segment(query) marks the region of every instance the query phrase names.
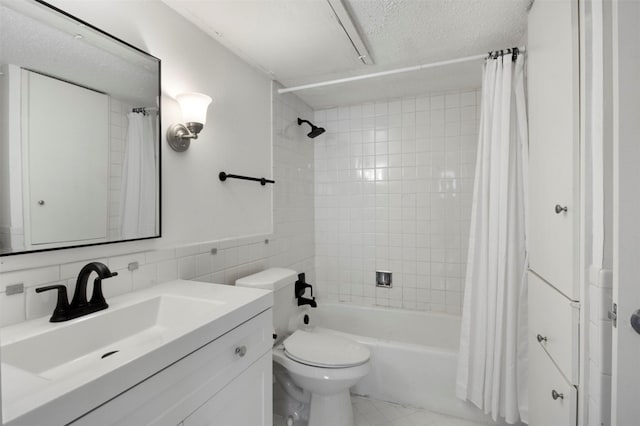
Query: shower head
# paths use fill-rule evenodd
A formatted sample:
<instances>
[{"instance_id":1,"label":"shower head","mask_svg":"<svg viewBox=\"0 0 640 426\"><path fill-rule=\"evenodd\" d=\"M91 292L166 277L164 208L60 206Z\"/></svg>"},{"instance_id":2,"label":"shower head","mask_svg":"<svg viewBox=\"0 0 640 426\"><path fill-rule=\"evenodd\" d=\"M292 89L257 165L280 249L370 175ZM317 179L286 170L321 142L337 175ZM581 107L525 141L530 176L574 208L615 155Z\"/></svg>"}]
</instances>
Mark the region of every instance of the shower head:
<instances>
[{"instance_id":1,"label":"shower head","mask_svg":"<svg viewBox=\"0 0 640 426\"><path fill-rule=\"evenodd\" d=\"M310 125L311 127L311 131L306 135L310 138L314 138L325 132L325 129L321 127L316 126L309 121L298 118L298 125L301 125L302 123L306 123Z\"/></svg>"}]
</instances>

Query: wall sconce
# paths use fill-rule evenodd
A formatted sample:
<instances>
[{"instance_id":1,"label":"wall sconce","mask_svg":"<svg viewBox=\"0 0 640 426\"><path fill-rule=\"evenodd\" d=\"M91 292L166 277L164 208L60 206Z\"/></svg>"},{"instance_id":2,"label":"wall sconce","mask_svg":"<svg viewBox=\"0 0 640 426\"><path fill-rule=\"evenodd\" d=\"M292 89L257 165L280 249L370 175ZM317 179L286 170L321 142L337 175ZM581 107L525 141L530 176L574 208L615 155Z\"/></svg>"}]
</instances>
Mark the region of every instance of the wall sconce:
<instances>
[{"instance_id":1,"label":"wall sconce","mask_svg":"<svg viewBox=\"0 0 640 426\"><path fill-rule=\"evenodd\" d=\"M175 151L180 152L186 151L190 145L190 141L198 138L198 134L203 128L206 122L207 110L209 105L212 101L212 98L206 95L198 93L185 93L175 96L180 106L185 124L176 123L170 126L167 131L167 140L169 144Z\"/></svg>"}]
</instances>

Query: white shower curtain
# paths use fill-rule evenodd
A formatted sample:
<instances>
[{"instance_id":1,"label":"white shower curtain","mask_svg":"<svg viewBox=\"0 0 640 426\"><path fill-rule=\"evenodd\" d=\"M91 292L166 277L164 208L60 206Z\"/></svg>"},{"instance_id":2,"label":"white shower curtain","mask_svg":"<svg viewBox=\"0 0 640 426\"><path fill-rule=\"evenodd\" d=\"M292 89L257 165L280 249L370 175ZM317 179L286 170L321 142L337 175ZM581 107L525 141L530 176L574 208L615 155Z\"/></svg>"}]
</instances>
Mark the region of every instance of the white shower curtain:
<instances>
[{"instance_id":1,"label":"white shower curtain","mask_svg":"<svg viewBox=\"0 0 640 426\"><path fill-rule=\"evenodd\" d=\"M121 232L123 239L139 238L152 236L157 234L157 213L156 208L157 192L157 160L155 130L155 118L150 115L132 112L128 114L128 129L123 166L121 216Z\"/></svg>"},{"instance_id":2,"label":"white shower curtain","mask_svg":"<svg viewBox=\"0 0 640 426\"><path fill-rule=\"evenodd\" d=\"M528 145L523 68L524 57L520 54L514 62L511 55L486 60L483 71L480 130L469 243L456 392L458 397L472 402L495 420L502 416L508 424L527 420L527 318L526 275L528 264L525 243L526 227L526 204Z\"/></svg>"}]
</instances>

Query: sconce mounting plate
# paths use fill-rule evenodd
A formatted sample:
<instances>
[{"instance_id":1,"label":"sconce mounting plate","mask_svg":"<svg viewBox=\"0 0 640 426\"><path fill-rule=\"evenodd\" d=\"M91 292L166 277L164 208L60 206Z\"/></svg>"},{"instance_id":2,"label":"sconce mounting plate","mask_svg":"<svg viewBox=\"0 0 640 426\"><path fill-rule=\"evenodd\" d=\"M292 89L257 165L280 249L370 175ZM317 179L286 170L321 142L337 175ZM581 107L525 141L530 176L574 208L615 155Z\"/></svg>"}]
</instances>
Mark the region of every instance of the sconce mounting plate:
<instances>
[{"instance_id":1,"label":"sconce mounting plate","mask_svg":"<svg viewBox=\"0 0 640 426\"><path fill-rule=\"evenodd\" d=\"M182 124L177 123L170 126L167 131L166 137L168 142L172 149L178 152L184 152L190 147L191 138L187 137L191 134L187 128L187 127Z\"/></svg>"}]
</instances>

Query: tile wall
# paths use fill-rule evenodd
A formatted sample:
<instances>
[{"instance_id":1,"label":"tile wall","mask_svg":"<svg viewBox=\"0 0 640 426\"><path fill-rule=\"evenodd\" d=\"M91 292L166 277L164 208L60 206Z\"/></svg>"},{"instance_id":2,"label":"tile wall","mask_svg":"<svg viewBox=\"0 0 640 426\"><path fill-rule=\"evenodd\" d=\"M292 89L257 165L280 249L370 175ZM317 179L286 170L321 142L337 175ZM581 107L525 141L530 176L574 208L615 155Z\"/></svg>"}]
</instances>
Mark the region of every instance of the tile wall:
<instances>
[{"instance_id":1,"label":"tile wall","mask_svg":"<svg viewBox=\"0 0 640 426\"><path fill-rule=\"evenodd\" d=\"M289 265L295 270L306 273L308 282L315 283L315 240L314 223L315 219L314 200L314 145L312 140L306 137L305 128L298 126L296 118L311 119L314 111L296 96L292 94L279 95L275 92L280 86L274 83L273 106L273 161L275 182L273 195L274 215L274 232L277 237L271 252L274 257L272 264L277 265Z\"/></svg>"},{"instance_id":2,"label":"tile wall","mask_svg":"<svg viewBox=\"0 0 640 426\"><path fill-rule=\"evenodd\" d=\"M103 289L107 299L125 293L178 278L228 284L233 284L237 278L259 271L271 266L287 267L306 272L310 283L315 281L314 264L313 154L313 146L294 121L298 116L311 118L312 110L292 94L282 97L275 96L273 104L273 175L277 183L273 186L274 234L202 242L159 249L110 254L117 250L117 246L110 245L100 249L106 255L94 257L66 254L62 251L52 252L50 264L40 259L32 268L29 261L21 262L27 266L8 270L4 266L0 272L0 327L51 314L55 305L55 294L49 292L36 295L35 288L45 285L65 284L72 295L77 274L83 265L90 261L101 261L120 274L104 282ZM23 282L25 293L7 296L6 286ZM82 250L69 253L83 253Z\"/></svg>"},{"instance_id":3,"label":"tile wall","mask_svg":"<svg viewBox=\"0 0 640 426\"><path fill-rule=\"evenodd\" d=\"M479 120L479 90L466 90L389 100L315 111L314 121L327 129L327 133L315 139L315 213L317 293L328 300L411 309L438 311L457 314L461 311ZM388 270L393 272L393 289L376 288L375 270Z\"/></svg>"}]
</instances>

